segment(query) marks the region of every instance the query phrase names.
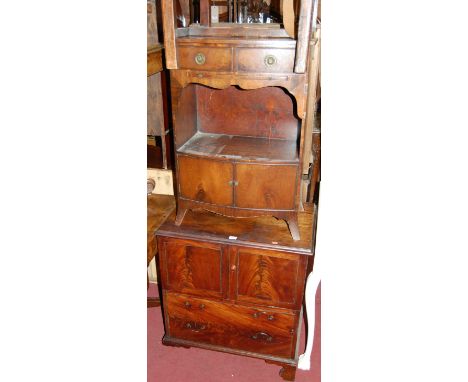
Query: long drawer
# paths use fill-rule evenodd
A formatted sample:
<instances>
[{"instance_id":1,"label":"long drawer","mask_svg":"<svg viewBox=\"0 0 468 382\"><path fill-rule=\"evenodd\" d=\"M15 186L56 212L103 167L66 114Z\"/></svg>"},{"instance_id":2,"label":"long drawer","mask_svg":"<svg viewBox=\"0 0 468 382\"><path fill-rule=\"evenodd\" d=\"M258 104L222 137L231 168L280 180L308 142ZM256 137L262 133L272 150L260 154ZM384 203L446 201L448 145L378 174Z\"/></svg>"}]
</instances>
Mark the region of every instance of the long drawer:
<instances>
[{"instance_id":1,"label":"long drawer","mask_svg":"<svg viewBox=\"0 0 468 382\"><path fill-rule=\"evenodd\" d=\"M253 352L288 358L293 358L295 350L295 338L297 323L297 314L293 311L254 308L233 304L216 302L172 293L166 293L164 300L165 309L167 321L166 326L167 333L170 337Z\"/></svg>"}]
</instances>

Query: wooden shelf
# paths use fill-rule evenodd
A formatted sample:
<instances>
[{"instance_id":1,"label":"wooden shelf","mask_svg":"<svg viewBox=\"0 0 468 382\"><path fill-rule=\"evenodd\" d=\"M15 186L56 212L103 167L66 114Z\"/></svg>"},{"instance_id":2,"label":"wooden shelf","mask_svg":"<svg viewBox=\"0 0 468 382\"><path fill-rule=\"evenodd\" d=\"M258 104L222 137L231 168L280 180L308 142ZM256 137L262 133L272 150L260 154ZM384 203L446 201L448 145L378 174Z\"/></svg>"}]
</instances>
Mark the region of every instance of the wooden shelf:
<instances>
[{"instance_id":1,"label":"wooden shelf","mask_svg":"<svg viewBox=\"0 0 468 382\"><path fill-rule=\"evenodd\" d=\"M240 160L243 161L257 161L289 163L299 163L296 140L271 139L259 137L255 137L232 135L197 132L177 152L181 154Z\"/></svg>"}]
</instances>

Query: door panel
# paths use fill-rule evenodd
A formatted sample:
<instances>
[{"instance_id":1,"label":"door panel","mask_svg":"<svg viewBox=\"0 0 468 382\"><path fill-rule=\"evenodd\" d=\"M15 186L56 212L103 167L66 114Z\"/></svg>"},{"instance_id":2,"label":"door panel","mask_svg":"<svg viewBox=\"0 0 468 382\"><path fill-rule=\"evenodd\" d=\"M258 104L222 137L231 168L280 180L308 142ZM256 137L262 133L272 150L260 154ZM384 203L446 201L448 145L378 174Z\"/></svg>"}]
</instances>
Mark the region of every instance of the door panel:
<instances>
[{"instance_id":1,"label":"door panel","mask_svg":"<svg viewBox=\"0 0 468 382\"><path fill-rule=\"evenodd\" d=\"M306 257L300 255L273 251L250 249L252 248L238 248L233 251L238 254L235 258L236 263L237 275L234 300L241 301L258 305L282 307L300 309L302 301L302 296L301 291L303 290L306 264Z\"/></svg>"},{"instance_id":2,"label":"door panel","mask_svg":"<svg viewBox=\"0 0 468 382\"><path fill-rule=\"evenodd\" d=\"M162 256L162 272L164 272L165 283L167 289L179 292L202 296L222 298L227 280L224 274L227 272L228 263L227 252L223 246L209 243L200 243L193 241L174 239L168 239L163 241Z\"/></svg>"},{"instance_id":3,"label":"door panel","mask_svg":"<svg viewBox=\"0 0 468 382\"><path fill-rule=\"evenodd\" d=\"M232 163L207 159L190 157L178 155L178 170L179 178L180 196L187 199L218 205L228 206L232 206L233 202L233 192L232 188L233 172L233 167Z\"/></svg>"},{"instance_id":4,"label":"door panel","mask_svg":"<svg viewBox=\"0 0 468 382\"><path fill-rule=\"evenodd\" d=\"M237 207L246 208L281 210L292 210L295 206L295 193L296 187L297 165L270 165L242 164L238 163L236 166L236 175L237 185L235 188L235 203Z\"/></svg>"}]
</instances>

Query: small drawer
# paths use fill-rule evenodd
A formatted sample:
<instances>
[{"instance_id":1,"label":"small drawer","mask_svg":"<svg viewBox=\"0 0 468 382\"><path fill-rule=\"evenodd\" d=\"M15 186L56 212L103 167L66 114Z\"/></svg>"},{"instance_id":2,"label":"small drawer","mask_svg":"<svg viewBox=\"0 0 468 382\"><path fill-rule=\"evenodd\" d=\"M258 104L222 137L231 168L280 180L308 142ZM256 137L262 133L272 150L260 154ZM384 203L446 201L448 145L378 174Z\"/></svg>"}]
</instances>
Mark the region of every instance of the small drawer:
<instances>
[{"instance_id":1,"label":"small drawer","mask_svg":"<svg viewBox=\"0 0 468 382\"><path fill-rule=\"evenodd\" d=\"M164 303L168 320L168 333L170 337L225 347L257 353L290 358L294 357L295 348L294 344L297 316L294 312L287 313L283 311L260 309L233 304L217 302L180 295L167 293Z\"/></svg>"},{"instance_id":2,"label":"small drawer","mask_svg":"<svg viewBox=\"0 0 468 382\"><path fill-rule=\"evenodd\" d=\"M267 73L286 73L293 72L295 52L294 49L273 49L269 48L265 49L249 48L239 48L237 51L237 72L244 72Z\"/></svg>"},{"instance_id":3,"label":"small drawer","mask_svg":"<svg viewBox=\"0 0 468 382\"><path fill-rule=\"evenodd\" d=\"M179 67L182 69L207 70L231 71L232 67L232 53L231 48L220 48L212 47L208 48L204 47L194 47L178 46L178 55Z\"/></svg>"}]
</instances>

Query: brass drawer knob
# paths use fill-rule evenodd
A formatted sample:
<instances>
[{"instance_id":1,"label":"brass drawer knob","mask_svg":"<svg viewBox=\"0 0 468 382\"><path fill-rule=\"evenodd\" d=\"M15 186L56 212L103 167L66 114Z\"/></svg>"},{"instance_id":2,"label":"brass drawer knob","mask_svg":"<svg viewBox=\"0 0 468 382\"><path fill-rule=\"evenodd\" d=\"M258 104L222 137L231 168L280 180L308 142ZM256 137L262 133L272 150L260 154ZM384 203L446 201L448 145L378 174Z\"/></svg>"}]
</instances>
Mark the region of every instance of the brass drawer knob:
<instances>
[{"instance_id":1,"label":"brass drawer knob","mask_svg":"<svg viewBox=\"0 0 468 382\"><path fill-rule=\"evenodd\" d=\"M268 318L269 321L273 321L274 320L274 316L273 315L269 315Z\"/></svg>"},{"instance_id":2,"label":"brass drawer knob","mask_svg":"<svg viewBox=\"0 0 468 382\"><path fill-rule=\"evenodd\" d=\"M204 54L202 53L197 53L195 56L195 60L196 64L201 65L203 65L205 63L206 59Z\"/></svg>"},{"instance_id":3,"label":"brass drawer knob","mask_svg":"<svg viewBox=\"0 0 468 382\"><path fill-rule=\"evenodd\" d=\"M191 303L187 301L184 303L184 304L187 309L189 309L191 307Z\"/></svg>"},{"instance_id":4,"label":"brass drawer knob","mask_svg":"<svg viewBox=\"0 0 468 382\"><path fill-rule=\"evenodd\" d=\"M199 305L199 307L202 311L205 307L205 303L204 305L203 303Z\"/></svg>"},{"instance_id":5,"label":"brass drawer knob","mask_svg":"<svg viewBox=\"0 0 468 382\"><path fill-rule=\"evenodd\" d=\"M270 55L266 55L264 59L264 62L267 67L271 67L277 64L277 59L274 55L268 54Z\"/></svg>"}]
</instances>

